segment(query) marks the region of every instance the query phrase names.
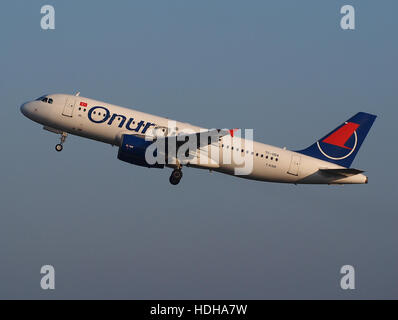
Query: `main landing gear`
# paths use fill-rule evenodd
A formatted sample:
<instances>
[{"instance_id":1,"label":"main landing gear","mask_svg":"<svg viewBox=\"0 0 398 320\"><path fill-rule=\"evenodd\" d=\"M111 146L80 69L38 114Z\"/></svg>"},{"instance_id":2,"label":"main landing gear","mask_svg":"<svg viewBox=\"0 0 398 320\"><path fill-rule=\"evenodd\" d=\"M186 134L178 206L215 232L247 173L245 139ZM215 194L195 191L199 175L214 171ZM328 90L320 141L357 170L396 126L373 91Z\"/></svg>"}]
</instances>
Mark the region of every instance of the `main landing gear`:
<instances>
[{"instance_id":1,"label":"main landing gear","mask_svg":"<svg viewBox=\"0 0 398 320\"><path fill-rule=\"evenodd\" d=\"M55 146L56 151L59 152L63 150L63 143L65 142L67 135L66 131L65 133L64 131L61 135L60 139L60 143Z\"/></svg>"},{"instance_id":2,"label":"main landing gear","mask_svg":"<svg viewBox=\"0 0 398 320\"><path fill-rule=\"evenodd\" d=\"M169 179L170 183L173 185L177 185L180 181L183 175L181 168L178 168L173 170Z\"/></svg>"}]
</instances>

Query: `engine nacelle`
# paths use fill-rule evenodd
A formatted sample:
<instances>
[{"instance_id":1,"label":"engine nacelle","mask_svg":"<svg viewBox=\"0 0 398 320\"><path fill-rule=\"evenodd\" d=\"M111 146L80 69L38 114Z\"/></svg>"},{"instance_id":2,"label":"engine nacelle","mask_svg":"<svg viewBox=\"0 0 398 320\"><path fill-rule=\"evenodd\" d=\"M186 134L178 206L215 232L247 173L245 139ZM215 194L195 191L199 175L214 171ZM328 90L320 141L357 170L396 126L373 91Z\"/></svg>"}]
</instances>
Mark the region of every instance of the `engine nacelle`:
<instances>
[{"instance_id":1,"label":"engine nacelle","mask_svg":"<svg viewBox=\"0 0 398 320\"><path fill-rule=\"evenodd\" d=\"M150 145L154 142L150 141L147 141L143 138L138 137L133 135L122 135L122 142L118 152L118 159L135 165L153 168L163 168L165 164L148 164L145 159L145 154L148 147Z\"/></svg>"}]
</instances>

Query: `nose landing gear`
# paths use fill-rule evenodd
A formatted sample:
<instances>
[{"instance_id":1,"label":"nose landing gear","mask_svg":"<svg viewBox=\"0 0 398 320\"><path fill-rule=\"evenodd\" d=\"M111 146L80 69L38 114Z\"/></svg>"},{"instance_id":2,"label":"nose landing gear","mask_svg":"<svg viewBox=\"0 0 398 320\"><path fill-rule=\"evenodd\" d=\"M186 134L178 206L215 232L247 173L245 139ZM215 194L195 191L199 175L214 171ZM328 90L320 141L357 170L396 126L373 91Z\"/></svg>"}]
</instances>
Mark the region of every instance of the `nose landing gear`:
<instances>
[{"instance_id":1,"label":"nose landing gear","mask_svg":"<svg viewBox=\"0 0 398 320\"><path fill-rule=\"evenodd\" d=\"M183 175L182 172L181 168L178 168L173 170L171 175L169 179L170 183L173 185L177 185L180 181Z\"/></svg>"},{"instance_id":2,"label":"nose landing gear","mask_svg":"<svg viewBox=\"0 0 398 320\"><path fill-rule=\"evenodd\" d=\"M67 133L66 132L62 132L60 139L60 143L55 146L56 151L59 152L63 150L63 143L65 142L67 135Z\"/></svg>"}]
</instances>

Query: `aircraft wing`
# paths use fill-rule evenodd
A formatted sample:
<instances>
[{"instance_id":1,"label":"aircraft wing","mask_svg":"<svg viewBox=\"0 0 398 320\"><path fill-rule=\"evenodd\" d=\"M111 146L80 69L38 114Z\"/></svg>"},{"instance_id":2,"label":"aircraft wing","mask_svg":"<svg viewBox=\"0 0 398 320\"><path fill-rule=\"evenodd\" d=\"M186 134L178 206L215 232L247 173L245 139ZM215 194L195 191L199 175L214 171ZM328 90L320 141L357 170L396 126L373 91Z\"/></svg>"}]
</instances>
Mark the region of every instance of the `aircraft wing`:
<instances>
[{"instance_id":1,"label":"aircraft wing","mask_svg":"<svg viewBox=\"0 0 398 320\"><path fill-rule=\"evenodd\" d=\"M142 134L132 134L135 136L144 139L154 140L152 141L163 139L165 140L165 145L168 145L168 141L172 139L176 140L177 149L191 138L195 136L197 143L197 148L204 147L212 143L216 139L208 139L213 137L217 137L217 139L226 135L230 134L230 130L224 129L211 129L211 130L200 132L187 134L183 133L180 133L176 135L155 137ZM204 135L205 139L202 139Z\"/></svg>"},{"instance_id":2,"label":"aircraft wing","mask_svg":"<svg viewBox=\"0 0 398 320\"><path fill-rule=\"evenodd\" d=\"M195 136L196 138L197 144L197 148L205 147L205 146L209 145L213 142L217 142L219 138L229 134L229 130L215 129L210 130L196 133L188 134L181 133L181 134L175 136L171 136L165 137L166 141L170 139L176 139L176 141L177 149L191 138Z\"/></svg>"}]
</instances>

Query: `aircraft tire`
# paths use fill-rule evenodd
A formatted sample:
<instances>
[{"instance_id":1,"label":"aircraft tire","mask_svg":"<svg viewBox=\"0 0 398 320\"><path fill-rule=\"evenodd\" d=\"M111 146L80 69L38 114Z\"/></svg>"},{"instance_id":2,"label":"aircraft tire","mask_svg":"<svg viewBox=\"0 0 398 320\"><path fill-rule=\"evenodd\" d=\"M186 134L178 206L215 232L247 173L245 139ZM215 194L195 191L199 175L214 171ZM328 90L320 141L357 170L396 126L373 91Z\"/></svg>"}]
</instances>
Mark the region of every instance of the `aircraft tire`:
<instances>
[{"instance_id":1,"label":"aircraft tire","mask_svg":"<svg viewBox=\"0 0 398 320\"><path fill-rule=\"evenodd\" d=\"M182 175L183 175L181 170L177 169L174 169L169 179L170 183L173 185L177 185L180 181L182 177Z\"/></svg>"}]
</instances>

